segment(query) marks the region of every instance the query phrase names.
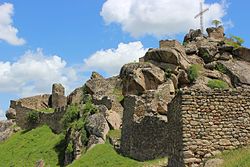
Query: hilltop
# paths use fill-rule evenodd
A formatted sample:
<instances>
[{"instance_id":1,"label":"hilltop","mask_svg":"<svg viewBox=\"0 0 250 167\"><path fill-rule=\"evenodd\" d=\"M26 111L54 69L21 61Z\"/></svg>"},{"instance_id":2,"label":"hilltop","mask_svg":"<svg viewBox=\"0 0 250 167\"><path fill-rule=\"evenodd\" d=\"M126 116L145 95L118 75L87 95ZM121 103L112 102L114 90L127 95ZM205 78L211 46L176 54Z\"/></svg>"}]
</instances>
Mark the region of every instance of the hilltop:
<instances>
[{"instance_id":1,"label":"hilltop","mask_svg":"<svg viewBox=\"0 0 250 167\"><path fill-rule=\"evenodd\" d=\"M39 95L11 101L10 107L6 115L8 120L0 123L0 147L6 152L24 139L24 147L13 151L22 151L32 157L27 164L34 165L38 162L38 166L63 166L76 164L86 166L94 161L93 157L97 158L95 166L160 166L167 165L171 167L208 166L213 163L210 159L219 155L227 150L234 150L249 144L250 132L250 93L249 89L250 83L250 49L243 47L241 38L234 36L227 38L224 33L224 27L207 28L208 35L202 34L201 30L192 30L186 35L182 44L175 40L161 40L158 48L152 48L137 62L125 64L120 70L120 74L109 78L105 78L96 72L92 73L91 78L81 87L77 88L66 97L63 85L59 83L53 85L51 94ZM32 138L42 134L52 139L43 147L38 145L42 141ZM15 165L28 158L18 153L11 164ZM99 155L97 149L114 158L106 161L107 155ZM6 154L6 158L0 161L0 163L8 163L10 155ZM44 156L44 151L50 153L51 157ZM163 159L168 157L168 163ZM216 163L221 164L220 158ZM143 163L139 161L148 161Z\"/></svg>"}]
</instances>

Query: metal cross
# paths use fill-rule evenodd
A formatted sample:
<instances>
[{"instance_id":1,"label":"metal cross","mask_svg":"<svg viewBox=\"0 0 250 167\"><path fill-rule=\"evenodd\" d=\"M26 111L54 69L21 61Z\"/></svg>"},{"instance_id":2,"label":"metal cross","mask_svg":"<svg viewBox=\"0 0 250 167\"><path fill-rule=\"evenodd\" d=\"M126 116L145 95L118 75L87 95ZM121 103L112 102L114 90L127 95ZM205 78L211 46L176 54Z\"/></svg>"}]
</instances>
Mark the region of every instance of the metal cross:
<instances>
[{"instance_id":1,"label":"metal cross","mask_svg":"<svg viewBox=\"0 0 250 167\"><path fill-rule=\"evenodd\" d=\"M203 18L203 14L209 10L209 8L207 8L203 10L203 4L202 0L200 2L200 13L198 14L194 17L195 19L199 17L200 17L200 28L202 33L204 33L204 29Z\"/></svg>"}]
</instances>

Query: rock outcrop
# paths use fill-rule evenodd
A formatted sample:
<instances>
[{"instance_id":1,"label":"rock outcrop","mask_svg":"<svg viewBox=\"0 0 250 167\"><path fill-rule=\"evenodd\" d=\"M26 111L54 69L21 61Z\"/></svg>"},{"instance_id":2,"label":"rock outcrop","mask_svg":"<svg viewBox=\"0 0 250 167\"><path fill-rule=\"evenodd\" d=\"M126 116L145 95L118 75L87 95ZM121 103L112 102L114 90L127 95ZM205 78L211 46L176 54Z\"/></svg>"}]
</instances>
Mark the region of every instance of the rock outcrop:
<instances>
[{"instance_id":1,"label":"rock outcrop","mask_svg":"<svg viewBox=\"0 0 250 167\"><path fill-rule=\"evenodd\" d=\"M206 29L207 33L208 33L208 37L209 37L216 40L224 40L224 36L225 36L224 32L224 28L221 26L220 26L216 28L212 27Z\"/></svg>"},{"instance_id":2,"label":"rock outcrop","mask_svg":"<svg viewBox=\"0 0 250 167\"><path fill-rule=\"evenodd\" d=\"M1 142L7 139L14 133L20 130L20 128L16 126L16 123L12 120L7 120L5 121L0 121L0 142Z\"/></svg>"}]
</instances>

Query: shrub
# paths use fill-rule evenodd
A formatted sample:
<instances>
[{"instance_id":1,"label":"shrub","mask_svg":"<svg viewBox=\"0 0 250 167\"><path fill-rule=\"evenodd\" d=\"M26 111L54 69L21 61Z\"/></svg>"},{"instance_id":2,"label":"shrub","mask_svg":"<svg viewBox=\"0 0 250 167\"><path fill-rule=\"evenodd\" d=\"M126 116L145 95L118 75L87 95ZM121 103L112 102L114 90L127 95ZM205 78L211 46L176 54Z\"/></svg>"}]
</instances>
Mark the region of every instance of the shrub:
<instances>
[{"instance_id":1,"label":"shrub","mask_svg":"<svg viewBox=\"0 0 250 167\"><path fill-rule=\"evenodd\" d=\"M36 111L30 111L28 114L28 118L27 118L29 123L34 124L36 124L39 118L39 113Z\"/></svg>"},{"instance_id":2,"label":"shrub","mask_svg":"<svg viewBox=\"0 0 250 167\"><path fill-rule=\"evenodd\" d=\"M221 72L222 73L226 74L227 72L227 70L223 64L216 64L215 69Z\"/></svg>"},{"instance_id":3,"label":"shrub","mask_svg":"<svg viewBox=\"0 0 250 167\"><path fill-rule=\"evenodd\" d=\"M95 105L90 101L92 100L88 100L85 104L83 110L84 110L84 114L89 114L90 112L91 115L97 113L98 111L98 110Z\"/></svg>"},{"instance_id":4,"label":"shrub","mask_svg":"<svg viewBox=\"0 0 250 167\"><path fill-rule=\"evenodd\" d=\"M212 79L211 81L210 79L207 86L213 89L217 88L220 89L225 89L229 87L229 85L224 81L216 79Z\"/></svg>"},{"instance_id":5,"label":"shrub","mask_svg":"<svg viewBox=\"0 0 250 167\"><path fill-rule=\"evenodd\" d=\"M123 94L122 93L122 89L120 88L114 88L113 93L116 97L117 101L121 102L124 98Z\"/></svg>"},{"instance_id":6,"label":"shrub","mask_svg":"<svg viewBox=\"0 0 250 167\"><path fill-rule=\"evenodd\" d=\"M67 108L66 112L63 117L62 120L61 120L64 127L66 130L70 125L70 124L79 119L80 115L80 111L78 106L76 105L71 105Z\"/></svg>"},{"instance_id":7,"label":"shrub","mask_svg":"<svg viewBox=\"0 0 250 167\"><path fill-rule=\"evenodd\" d=\"M195 80L196 82L196 80L200 74L201 69L202 71L202 66L198 64L194 64L193 66L192 64L188 70L188 77L191 83L193 83Z\"/></svg>"},{"instance_id":8,"label":"shrub","mask_svg":"<svg viewBox=\"0 0 250 167\"><path fill-rule=\"evenodd\" d=\"M166 79L171 78L172 71L168 66L165 70L165 77L168 78Z\"/></svg>"},{"instance_id":9,"label":"shrub","mask_svg":"<svg viewBox=\"0 0 250 167\"><path fill-rule=\"evenodd\" d=\"M221 23L221 21L217 20L213 20L212 22L213 26L214 24L217 29L218 27Z\"/></svg>"},{"instance_id":10,"label":"shrub","mask_svg":"<svg viewBox=\"0 0 250 167\"><path fill-rule=\"evenodd\" d=\"M73 152L73 145L72 141L70 141L67 146L66 150L66 154L67 153L69 154Z\"/></svg>"},{"instance_id":11,"label":"shrub","mask_svg":"<svg viewBox=\"0 0 250 167\"><path fill-rule=\"evenodd\" d=\"M240 47L241 47L244 42L244 39L241 38L237 36L231 35L230 39L225 41L226 44L235 48L236 49Z\"/></svg>"}]
</instances>

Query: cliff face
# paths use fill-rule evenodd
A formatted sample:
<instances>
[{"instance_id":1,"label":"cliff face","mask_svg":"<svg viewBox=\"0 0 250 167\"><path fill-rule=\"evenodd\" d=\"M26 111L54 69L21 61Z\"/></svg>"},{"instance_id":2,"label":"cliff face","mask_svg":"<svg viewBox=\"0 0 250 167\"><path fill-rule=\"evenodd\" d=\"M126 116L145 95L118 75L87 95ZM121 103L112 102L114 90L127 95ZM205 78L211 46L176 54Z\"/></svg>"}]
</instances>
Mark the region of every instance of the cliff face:
<instances>
[{"instance_id":1,"label":"cliff face","mask_svg":"<svg viewBox=\"0 0 250 167\"><path fill-rule=\"evenodd\" d=\"M138 63L130 63L123 66L118 77L105 78L93 71L91 78L81 87L74 90L68 97L64 97L64 87L59 84L53 84L52 95L42 95L11 101L10 109L7 113L7 118L15 122L24 129L34 128L43 124L47 124L57 133L61 132L63 126L61 121L70 106L78 106L79 111L71 121L71 127L66 128L66 148L72 145L73 150L65 153L65 165L80 157L81 153L99 143L104 143L109 130L122 130L121 143L119 151L124 155L141 161L163 157L170 156L169 166L202 166L203 162L217 151L236 148L247 144L249 132L239 130L243 125L239 123L244 119L248 121L250 116L248 112L248 99L243 90L247 91L250 85L250 49L242 47L236 41L225 37L223 27L207 28L208 36L204 36L200 30L192 30L185 36L183 44L175 40L161 40L159 48L151 49L142 57ZM29 114L35 111L47 110L51 108L56 112L49 113L39 112L37 123L30 126L28 119ZM91 111L86 114L85 108L90 98L98 113ZM243 88L235 90L236 96L233 90L226 92L214 92L213 88L234 89L239 87ZM237 117L237 107L243 108L241 117ZM226 107L232 103L232 119L227 114L231 108ZM232 101L239 96L241 100L238 105ZM235 126L226 127L233 120ZM86 135L86 141L81 141L82 135ZM213 135L209 135L212 127L215 131ZM87 120L87 123L77 124L82 120ZM184 89L191 94L182 94ZM193 144L191 140L198 141L197 145ZM238 130L237 135L233 134L234 129ZM211 110L205 106L215 106ZM82 129L86 129L86 134L82 134ZM220 102L220 97L227 100ZM249 128L248 123L246 123L244 128ZM223 134L219 133L221 127Z\"/></svg>"}]
</instances>

